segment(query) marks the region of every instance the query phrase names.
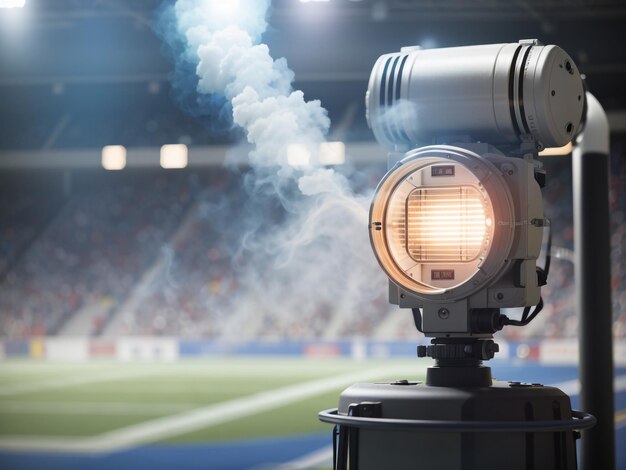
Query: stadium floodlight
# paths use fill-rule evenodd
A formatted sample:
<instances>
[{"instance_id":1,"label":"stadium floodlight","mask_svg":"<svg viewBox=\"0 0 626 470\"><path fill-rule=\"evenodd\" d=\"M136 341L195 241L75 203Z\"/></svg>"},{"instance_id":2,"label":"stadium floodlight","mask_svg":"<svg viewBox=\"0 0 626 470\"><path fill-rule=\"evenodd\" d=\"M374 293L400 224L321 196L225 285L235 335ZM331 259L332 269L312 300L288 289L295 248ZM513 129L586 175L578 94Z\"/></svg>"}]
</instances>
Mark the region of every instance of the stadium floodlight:
<instances>
[{"instance_id":1,"label":"stadium floodlight","mask_svg":"<svg viewBox=\"0 0 626 470\"><path fill-rule=\"evenodd\" d=\"M287 145L287 160L288 164L294 167L301 167L309 165L311 160L311 153L308 146L304 144L298 143L292 143Z\"/></svg>"},{"instance_id":2,"label":"stadium floodlight","mask_svg":"<svg viewBox=\"0 0 626 470\"><path fill-rule=\"evenodd\" d=\"M124 146L120 145L109 145L103 147L102 152L101 163L103 168L107 170L123 170L126 166L127 150Z\"/></svg>"},{"instance_id":3,"label":"stadium floodlight","mask_svg":"<svg viewBox=\"0 0 626 470\"><path fill-rule=\"evenodd\" d=\"M540 300L537 282L525 282L521 293L495 285L487 296L470 297L498 278L518 260L523 278L530 281L536 276L534 263L540 252L544 222L539 185L535 180L533 166L524 161L498 156L486 158L465 149L449 146L429 146L408 153L395 170L387 174L379 186L371 208L370 223L371 241L378 260L392 282L400 289L399 298L410 307L440 306L454 310L468 306L458 304L464 299L469 299L470 307L524 306L528 303L535 304ZM467 321L453 322L447 318L431 329L436 332L469 332ZM512 194L527 193L526 203L517 209L529 223L516 225L516 209Z\"/></svg>"},{"instance_id":4,"label":"stadium floodlight","mask_svg":"<svg viewBox=\"0 0 626 470\"><path fill-rule=\"evenodd\" d=\"M322 142L319 146L319 163L323 165L341 165L345 163L345 144L340 141L335 141L333 142Z\"/></svg>"},{"instance_id":5,"label":"stadium floodlight","mask_svg":"<svg viewBox=\"0 0 626 470\"><path fill-rule=\"evenodd\" d=\"M562 146L571 140L580 123L584 106L582 80L571 58L558 46L542 46L533 40L521 43L424 50L409 49L399 53L383 55L374 66L366 98L368 121L379 141L396 150L417 147L407 152L397 152L391 155L393 167L379 185L370 214L370 236L376 256L391 281L391 301L403 307L423 309L420 328L428 336L492 335L504 320L496 309L507 307L527 307L540 304L540 285L545 282L536 266L547 221L544 217L540 189L546 176L535 158L538 151L546 147Z\"/></svg>"},{"instance_id":6,"label":"stadium floodlight","mask_svg":"<svg viewBox=\"0 0 626 470\"><path fill-rule=\"evenodd\" d=\"M412 310L417 329L432 340L430 345L417 346L418 356L435 358L436 366L428 369L425 383L404 380L385 384L355 384L342 393L338 409L320 413L321 419L339 425L336 468L352 467L358 460L358 468L413 468L417 460L423 469L534 468L576 467L574 430L594 425L593 416L571 410L569 398L558 389L534 384L492 381L490 369L481 365L499 352L492 335L507 325L523 326L532 321L543 307L539 289L546 283L550 261L550 231L545 267L536 267L548 221L544 216L541 194L546 174L536 157L543 148L564 146L575 137L583 116L585 96L581 77L572 59L558 46L545 46L532 39L517 43L424 50L414 47L381 56L373 68L366 96L367 120L377 140L388 148L388 172L378 186L370 210L369 232L374 253L389 279L389 302ZM525 307L520 320L501 315L501 308ZM494 440L493 430L502 430ZM560 436L556 445L552 432Z\"/></svg>"},{"instance_id":7,"label":"stadium floodlight","mask_svg":"<svg viewBox=\"0 0 626 470\"><path fill-rule=\"evenodd\" d=\"M188 147L184 144L168 144L162 146L160 152L160 166L165 169L181 169L186 167L188 163Z\"/></svg>"}]
</instances>

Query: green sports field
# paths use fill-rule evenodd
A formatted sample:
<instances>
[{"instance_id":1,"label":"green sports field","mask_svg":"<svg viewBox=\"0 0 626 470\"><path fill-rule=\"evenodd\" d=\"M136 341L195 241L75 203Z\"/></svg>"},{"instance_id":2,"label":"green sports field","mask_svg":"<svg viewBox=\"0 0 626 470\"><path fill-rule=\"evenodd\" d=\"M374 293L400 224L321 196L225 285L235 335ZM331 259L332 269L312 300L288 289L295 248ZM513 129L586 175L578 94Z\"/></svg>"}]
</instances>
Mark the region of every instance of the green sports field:
<instances>
[{"instance_id":1,"label":"green sports field","mask_svg":"<svg viewBox=\"0 0 626 470\"><path fill-rule=\"evenodd\" d=\"M325 359L240 357L158 363L91 362L70 364L54 362L17 360L0 361L0 469L75 469L106 470L192 468L235 470L329 468L331 464L331 427L317 421L318 411L335 407L340 391L352 383L404 379L422 380L431 361L410 358L358 361L343 359ZM574 407L579 406L577 392L572 386L578 372L575 366L545 367L536 363L493 362L494 372L497 378L557 384L570 390ZM618 463L626 462L621 443L624 438L626 376L621 368L618 372L616 404Z\"/></svg>"},{"instance_id":2,"label":"green sports field","mask_svg":"<svg viewBox=\"0 0 626 470\"><path fill-rule=\"evenodd\" d=\"M330 427L317 421L317 412L334 406L342 389L354 382L404 378L421 379L428 363L414 360L374 361L358 361L334 359L289 359L230 358L210 360L144 364L104 362L69 364L23 361L0 361L0 448L6 450L78 452L109 452L145 445L235 441L253 438L330 432Z\"/></svg>"}]
</instances>

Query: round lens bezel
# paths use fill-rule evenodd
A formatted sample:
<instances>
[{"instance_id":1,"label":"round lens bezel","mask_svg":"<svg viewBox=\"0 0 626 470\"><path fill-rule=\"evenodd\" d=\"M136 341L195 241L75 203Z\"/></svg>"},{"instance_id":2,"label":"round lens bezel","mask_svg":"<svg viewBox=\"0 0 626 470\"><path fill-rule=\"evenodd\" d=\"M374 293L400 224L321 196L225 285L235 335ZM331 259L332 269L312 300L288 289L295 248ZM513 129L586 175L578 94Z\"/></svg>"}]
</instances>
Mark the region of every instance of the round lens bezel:
<instances>
[{"instance_id":1,"label":"round lens bezel","mask_svg":"<svg viewBox=\"0 0 626 470\"><path fill-rule=\"evenodd\" d=\"M464 298L489 285L499 278L506 268L513 241L515 224L515 214L514 205L508 185L497 168L489 161L475 153L462 148L447 146L430 146L410 151L404 157L392 170L387 173L377 188L370 210L370 238L377 260L392 282L419 298L426 300L437 300L448 301ZM412 174L425 166L447 162L456 162L471 172L480 183L480 189L485 192L492 209L493 219L493 231L490 245L479 267L473 275L460 284L447 288L430 288L413 279L400 268L391 253L389 242L390 235L386 219L391 199L398 186Z\"/></svg>"}]
</instances>

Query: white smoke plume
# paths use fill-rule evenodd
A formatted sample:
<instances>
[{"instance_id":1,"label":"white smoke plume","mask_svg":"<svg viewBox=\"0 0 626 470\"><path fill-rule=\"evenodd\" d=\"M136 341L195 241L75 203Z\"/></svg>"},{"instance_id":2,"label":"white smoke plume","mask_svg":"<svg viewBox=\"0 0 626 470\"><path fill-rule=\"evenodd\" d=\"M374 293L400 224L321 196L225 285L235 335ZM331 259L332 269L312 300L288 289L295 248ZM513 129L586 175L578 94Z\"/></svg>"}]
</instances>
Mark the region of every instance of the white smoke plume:
<instances>
[{"instance_id":1,"label":"white smoke plume","mask_svg":"<svg viewBox=\"0 0 626 470\"><path fill-rule=\"evenodd\" d=\"M313 154L316 145L323 140L330 124L326 111L318 101L305 101L302 91L291 91L294 75L283 58L274 61L266 44L257 44L267 25L265 19L269 5L269 1L249 0L178 0L175 5L178 31L186 39L189 55L197 64L196 71L198 79L197 91L202 94L221 94L231 101L233 110L233 122L246 131L248 141L256 147L250 156L252 165L274 165L287 166L287 147L291 142L308 146Z\"/></svg>"},{"instance_id":2,"label":"white smoke plume","mask_svg":"<svg viewBox=\"0 0 626 470\"><path fill-rule=\"evenodd\" d=\"M260 42L267 25L266 19L270 6L269 0L177 0L174 6L175 29L184 42L184 60L195 64L198 95L223 95L232 107L232 121L243 130L248 142L254 146L248 160L253 171L247 175L244 189L248 195L246 220L230 221L223 215L220 224L234 226L241 237L221 240L233 257L239 289L220 322L221 337L245 336L247 330L267 336L321 334L339 336L365 329L364 322L378 323L387 311L383 294L386 290L386 280L375 260L369 245L367 223L371 191L358 195L351 187L351 178L316 163L316 152L329 130L330 122L326 111L318 100L306 101L301 91L292 89L294 76L285 59L272 59L267 45ZM294 144L304 146L311 155L310 164L295 168L288 163L288 147ZM282 220L263 220L261 205L278 199L286 215Z\"/></svg>"}]
</instances>

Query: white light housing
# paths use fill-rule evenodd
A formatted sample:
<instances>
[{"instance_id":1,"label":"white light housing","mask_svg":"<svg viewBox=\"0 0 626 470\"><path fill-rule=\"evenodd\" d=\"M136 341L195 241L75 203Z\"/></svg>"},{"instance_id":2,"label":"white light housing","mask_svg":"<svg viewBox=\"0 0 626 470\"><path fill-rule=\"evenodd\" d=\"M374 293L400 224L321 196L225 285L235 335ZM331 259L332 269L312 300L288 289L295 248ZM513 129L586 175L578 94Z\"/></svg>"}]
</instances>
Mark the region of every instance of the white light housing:
<instances>
[{"instance_id":1,"label":"white light housing","mask_svg":"<svg viewBox=\"0 0 626 470\"><path fill-rule=\"evenodd\" d=\"M185 168L188 163L188 147L184 144L170 144L161 146L160 155L160 164L163 169L178 169Z\"/></svg>"},{"instance_id":2,"label":"white light housing","mask_svg":"<svg viewBox=\"0 0 626 470\"><path fill-rule=\"evenodd\" d=\"M310 164L311 154L307 146L303 144L294 143L287 146L287 160L289 165L297 167L300 166L306 166Z\"/></svg>"},{"instance_id":3,"label":"white light housing","mask_svg":"<svg viewBox=\"0 0 626 470\"><path fill-rule=\"evenodd\" d=\"M121 145L111 145L103 147L102 152L102 160L101 158L102 167L107 170L121 170L125 168L126 164L127 151L125 147Z\"/></svg>"},{"instance_id":4,"label":"white light housing","mask_svg":"<svg viewBox=\"0 0 626 470\"><path fill-rule=\"evenodd\" d=\"M345 163L345 144L339 140L335 142L324 142L320 144L319 149L319 163L323 165L340 165Z\"/></svg>"},{"instance_id":5,"label":"white light housing","mask_svg":"<svg viewBox=\"0 0 626 470\"><path fill-rule=\"evenodd\" d=\"M378 59L372 71L366 96L366 117L378 141L394 150L398 145L411 148L451 134L469 136L472 141L488 142L492 144L517 144L532 137L540 148L562 146L573 138L581 120L584 106L584 91L580 74L573 60L560 48L552 45L544 46L533 40L507 44L496 44L435 49L406 49L398 53L385 54Z\"/></svg>"}]
</instances>

